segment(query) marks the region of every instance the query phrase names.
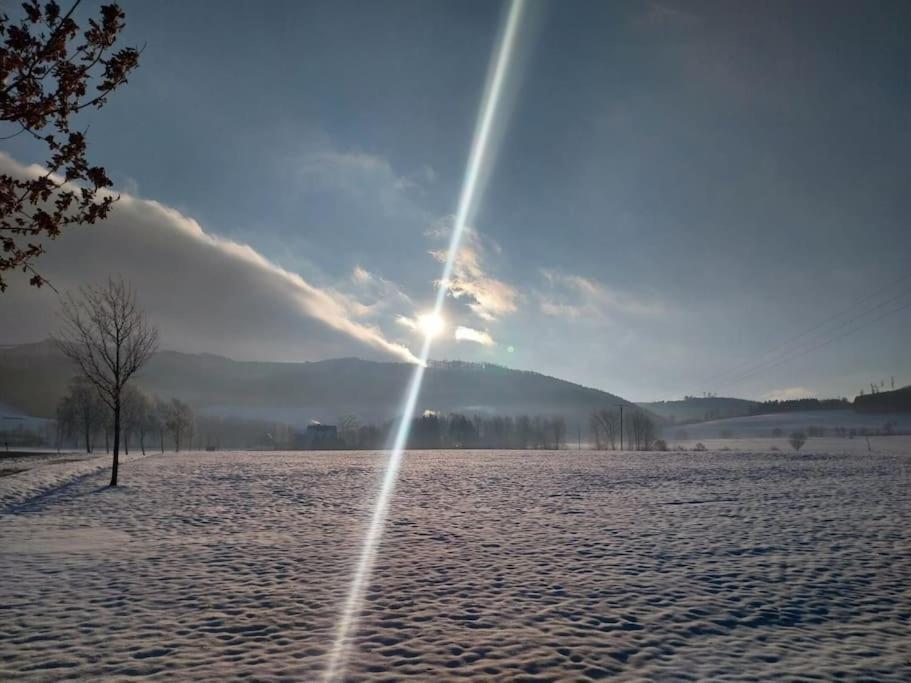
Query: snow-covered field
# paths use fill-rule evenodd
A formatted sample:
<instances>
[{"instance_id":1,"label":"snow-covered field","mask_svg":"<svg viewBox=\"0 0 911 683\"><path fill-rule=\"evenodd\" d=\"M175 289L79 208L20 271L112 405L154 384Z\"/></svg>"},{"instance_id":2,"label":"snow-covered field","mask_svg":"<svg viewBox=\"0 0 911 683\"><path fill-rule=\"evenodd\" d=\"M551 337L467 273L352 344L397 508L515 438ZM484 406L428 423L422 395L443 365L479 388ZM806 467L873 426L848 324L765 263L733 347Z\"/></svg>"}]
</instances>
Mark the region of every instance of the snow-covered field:
<instances>
[{"instance_id":1,"label":"snow-covered field","mask_svg":"<svg viewBox=\"0 0 911 683\"><path fill-rule=\"evenodd\" d=\"M811 427L824 428L830 436L835 436L834 430L841 428L860 431L865 430L874 434L882 431L889 424L893 432L906 433L911 432L911 413L879 414L856 413L852 410L818 410L748 416L715 420L685 425L665 425L662 432L667 440L676 440L680 431L686 432L689 438L702 440L722 437L722 432L730 432L734 437L763 438L771 437L774 430L779 429L786 435L794 431L806 431Z\"/></svg>"},{"instance_id":2,"label":"snow-covered field","mask_svg":"<svg viewBox=\"0 0 911 683\"><path fill-rule=\"evenodd\" d=\"M847 438L833 437L810 437L799 453L825 453L833 455L866 455L904 453L911 454L911 436L900 435L898 436L879 436ZM794 451L787 437L737 437L724 439L720 438L690 439L682 441L671 439L668 443L670 448L682 447L692 451L700 442L710 450L718 451L723 450L738 452L777 452L788 453Z\"/></svg>"},{"instance_id":3,"label":"snow-covered field","mask_svg":"<svg viewBox=\"0 0 911 683\"><path fill-rule=\"evenodd\" d=\"M813 451L812 442L800 454L766 453L419 452L407 454L348 672L350 680L593 680L607 677L728 680L787 677L911 680L911 454L880 449L872 454L826 455ZM145 676L162 680L319 680L383 462L380 453L198 453L134 458L122 467L123 488L105 489L107 473L90 462L55 464L0 479L0 680L117 679Z\"/></svg>"}]
</instances>

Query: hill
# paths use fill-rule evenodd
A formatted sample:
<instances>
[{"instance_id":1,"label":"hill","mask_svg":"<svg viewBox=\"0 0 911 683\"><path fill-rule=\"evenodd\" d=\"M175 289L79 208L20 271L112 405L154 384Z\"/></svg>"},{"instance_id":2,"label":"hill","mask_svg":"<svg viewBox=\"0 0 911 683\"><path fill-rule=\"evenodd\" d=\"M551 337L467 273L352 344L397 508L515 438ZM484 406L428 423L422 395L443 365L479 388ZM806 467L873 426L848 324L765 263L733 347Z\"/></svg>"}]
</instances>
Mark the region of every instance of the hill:
<instances>
[{"instance_id":1,"label":"hill","mask_svg":"<svg viewBox=\"0 0 911 683\"><path fill-rule=\"evenodd\" d=\"M754 401L744 399L724 397L700 397L688 396L681 400L636 403L641 407L648 410L672 423L683 424L750 415L760 404Z\"/></svg>"},{"instance_id":2,"label":"hill","mask_svg":"<svg viewBox=\"0 0 911 683\"><path fill-rule=\"evenodd\" d=\"M179 397L204 414L279 421L301 426L312 420L333 422L343 415L354 415L363 421L381 421L396 417L413 367L405 363L364 361L353 357L303 363L235 361L221 356L164 351L156 354L136 379L138 386L161 397ZM432 362L426 371L418 410L507 415L562 415L571 421L585 421L592 409L629 402L611 394L533 372L514 370L500 366L450 362ZM68 382L75 372L69 361L49 342L0 348L0 401L33 416L53 417L56 400L65 393Z\"/></svg>"},{"instance_id":3,"label":"hill","mask_svg":"<svg viewBox=\"0 0 911 683\"><path fill-rule=\"evenodd\" d=\"M859 412L880 414L887 413L911 413L911 385L899 389L858 396L854 399L855 410Z\"/></svg>"},{"instance_id":4,"label":"hill","mask_svg":"<svg viewBox=\"0 0 911 683\"><path fill-rule=\"evenodd\" d=\"M724 438L767 438L777 436L785 436L794 431L832 436L853 433L859 434L906 433L911 431L911 414L863 414L850 409L789 412L736 417L705 422L673 428L664 427L665 438L676 440L691 440Z\"/></svg>"}]
</instances>

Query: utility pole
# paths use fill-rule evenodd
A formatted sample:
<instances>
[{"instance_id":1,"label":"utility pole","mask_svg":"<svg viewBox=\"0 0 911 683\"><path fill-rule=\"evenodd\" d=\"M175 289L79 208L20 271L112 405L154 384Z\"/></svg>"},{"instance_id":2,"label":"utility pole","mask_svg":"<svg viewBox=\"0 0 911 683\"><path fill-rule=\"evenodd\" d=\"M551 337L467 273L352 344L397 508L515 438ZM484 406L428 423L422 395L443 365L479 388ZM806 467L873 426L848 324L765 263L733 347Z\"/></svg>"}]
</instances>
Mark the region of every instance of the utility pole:
<instances>
[{"instance_id":1,"label":"utility pole","mask_svg":"<svg viewBox=\"0 0 911 683\"><path fill-rule=\"evenodd\" d=\"M620 413L620 449L622 452L623 448L623 404L618 404L619 409Z\"/></svg>"}]
</instances>

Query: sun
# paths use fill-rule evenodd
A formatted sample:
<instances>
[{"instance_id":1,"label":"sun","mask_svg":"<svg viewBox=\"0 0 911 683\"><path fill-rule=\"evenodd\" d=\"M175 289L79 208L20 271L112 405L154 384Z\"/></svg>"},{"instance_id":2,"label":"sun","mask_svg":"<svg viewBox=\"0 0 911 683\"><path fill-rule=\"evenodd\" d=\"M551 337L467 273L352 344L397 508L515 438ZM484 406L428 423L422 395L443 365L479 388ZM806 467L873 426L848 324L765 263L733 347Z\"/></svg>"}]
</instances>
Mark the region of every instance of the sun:
<instances>
[{"instance_id":1,"label":"sun","mask_svg":"<svg viewBox=\"0 0 911 683\"><path fill-rule=\"evenodd\" d=\"M441 315L437 313L430 312L417 316L417 325L419 330L427 337L434 338L443 332L446 326L445 321Z\"/></svg>"}]
</instances>

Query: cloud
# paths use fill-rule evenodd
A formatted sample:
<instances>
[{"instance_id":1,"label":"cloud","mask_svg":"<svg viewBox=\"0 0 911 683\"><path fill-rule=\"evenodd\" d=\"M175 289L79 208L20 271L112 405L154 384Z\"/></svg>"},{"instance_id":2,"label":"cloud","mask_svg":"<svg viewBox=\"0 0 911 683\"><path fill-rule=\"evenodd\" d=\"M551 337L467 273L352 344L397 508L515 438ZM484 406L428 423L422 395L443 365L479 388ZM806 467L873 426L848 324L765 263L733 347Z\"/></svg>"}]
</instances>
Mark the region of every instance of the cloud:
<instances>
[{"instance_id":1,"label":"cloud","mask_svg":"<svg viewBox=\"0 0 911 683\"><path fill-rule=\"evenodd\" d=\"M430 167L424 167L408 175L400 175L385 158L362 152L324 151L307 154L299 162L298 169L307 185L320 190L330 190L344 193L351 201L362 202L375 213L378 209L386 215L409 215L424 218L428 215L415 203L413 195L422 195L426 186L435 182L435 173Z\"/></svg>"},{"instance_id":2,"label":"cloud","mask_svg":"<svg viewBox=\"0 0 911 683\"><path fill-rule=\"evenodd\" d=\"M476 230L466 229L454 265L449 288L450 294L457 299L464 297L468 300L468 308L476 315L487 322L517 311L518 291L511 285L487 274L485 262L490 251L501 252L499 246L489 240L483 240ZM448 254L446 250L435 250L430 253L441 263L445 263ZM433 237L448 236L449 231L444 228L438 227L426 233Z\"/></svg>"},{"instance_id":3,"label":"cloud","mask_svg":"<svg viewBox=\"0 0 911 683\"><path fill-rule=\"evenodd\" d=\"M411 310L414 306L412 299L395 283L360 266L356 266L352 271L349 280L338 284L335 289L337 295L344 298L351 311L361 318L376 318L396 313L402 310Z\"/></svg>"},{"instance_id":4,"label":"cloud","mask_svg":"<svg viewBox=\"0 0 911 683\"><path fill-rule=\"evenodd\" d=\"M372 274L361 266L356 266L352 272L352 279L355 283L363 285L371 282L373 278Z\"/></svg>"},{"instance_id":5,"label":"cloud","mask_svg":"<svg viewBox=\"0 0 911 683\"><path fill-rule=\"evenodd\" d=\"M60 239L48 244L48 252L37 264L40 271L61 291L104 280L109 274L122 274L134 284L144 307L160 330L164 347L226 354L245 359L270 359L307 360L346 355L417 361L405 346L388 341L379 328L359 320L370 311L352 295L315 286L298 274L275 265L250 246L216 236L190 218L157 202L123 194L107 220L96 225L68 228ZM26 278L12 274L10 291L0 297L0 318L14 323L6 327L3 341L10 343L40 339L56 329L57 298L49 288L37 290L26 285ZM25 167L0 152L0 170L17 174L39 172L39 167Z\"/></svg>"},{"instance_id":6,"label":"cloud","mask_svg":"<svg viewBox=\"0 0 911 683\"><path fill-rule=\"evenodd\" d=\"M547 315L572 319L609 320L620 315L652 318L665 313L665 307L654 297L611 288L593 279L552 269L541 269L541 275L544 287L536 292L541 312Z\"/></svg>"},{"instance_id":7,"label":"cloud","mask_svg":"<svg viewBox=\"0 0 911 683\"><path fill-rule=\"evenodd\" d=\"M333 149L327 140L306 149L292 148L273 162L280 174L267 189L274 202L263 206L256 215L269 215L270 224L264 229L231 226L231 236L238 235L262 248L268 257L291 270L303 269L314 278L324 270L327 276L321 283L332 280L340 270L348 272L357 265L374 272L394 273L397 282L413 286L418 279L427 281L431 264L422 257L426 249L421 237L425 229L436 220L436 215L427 208L426 190L434 181L435 174L427 167L397 169L383 157L368 153Z\"/></svg>"},{"instance_id":8,"label":"cloud","mask_svg":"<svg viewBox=\"0 0 911 683\"><path fill-rule=\"evenodd\" d=\"M464 326L458 326L455 331L454 336L457 341L468 341L477 343L486 346L494 346L495 342L488 332L479 330Z\"/></svg>"},{"instance_id":9,"label":"cloud","mask_svg":"<svg viewBox=\"0 0 911 683\"><path fill-rule=\"evenodd\" d=\"M776 400L781 401L812 397L817 394L806 387L799 386L783 388L770 391L763 395L764 400Z\"/></svg>"},{"instance_id":10,"label":"cloud","mask_svg":"<svg viewBox=\"0 0 911 683\"><path fill-rule=\"evenodd\" d=\"M395 321L400 325L409 329L410 330L418 330L419 326L418 321L414 318L403 315L398 315Z\"/></svg>"}]
</instances>

